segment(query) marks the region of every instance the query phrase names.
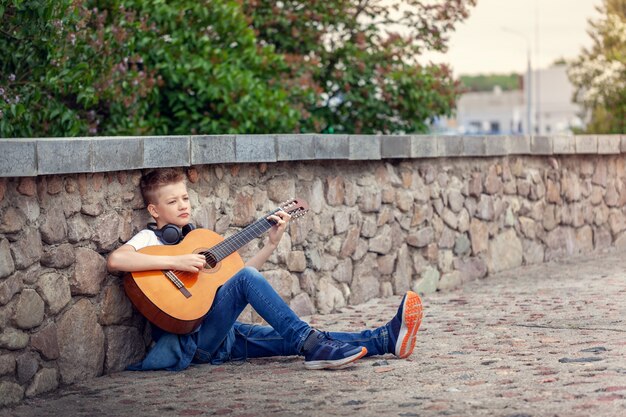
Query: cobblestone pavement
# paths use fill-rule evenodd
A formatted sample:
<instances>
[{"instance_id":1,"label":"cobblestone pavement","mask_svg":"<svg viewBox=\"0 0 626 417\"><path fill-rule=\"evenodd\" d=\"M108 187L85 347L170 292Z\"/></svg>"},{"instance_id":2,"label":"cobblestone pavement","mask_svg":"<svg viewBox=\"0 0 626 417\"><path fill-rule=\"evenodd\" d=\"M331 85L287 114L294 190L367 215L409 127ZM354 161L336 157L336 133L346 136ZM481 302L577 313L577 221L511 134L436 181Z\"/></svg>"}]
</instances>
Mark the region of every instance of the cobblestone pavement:
<instances>
[{"instance_id":1,"label":"cobblestone pavement","mask_svg":"<svg viewBox=\"0 0 626 417\"><path fill-rule=\"evenodd\" d=\"M480 281L472 282L457 290L424 296L425 317L414 354L406 361L389 356L362 359L352 367L335 371L306 371L300 358L269 358L219 366L201 365L179 373L160 372L142 373L123 372L94 379L30 400L14 408L0 410L0 416L180 416L203 415L252 416L384 415L395 416L501 416L505 417L550 416L626 416L626 255L611 251L605 254L507 271ZM372 300L361 306L345 308L341 313L307 318L318 328L331 330L350 330L381 325L394 315L400 297Z\"/></svg>"}]
</instances>

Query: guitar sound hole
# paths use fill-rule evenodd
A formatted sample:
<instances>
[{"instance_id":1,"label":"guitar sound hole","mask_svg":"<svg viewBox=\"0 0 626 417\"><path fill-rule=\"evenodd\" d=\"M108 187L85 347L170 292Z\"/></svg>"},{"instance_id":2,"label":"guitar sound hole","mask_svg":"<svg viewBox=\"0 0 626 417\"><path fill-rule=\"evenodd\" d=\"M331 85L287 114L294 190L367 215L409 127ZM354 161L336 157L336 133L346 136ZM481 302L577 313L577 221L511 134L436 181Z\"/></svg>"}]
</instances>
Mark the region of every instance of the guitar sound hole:
<instances>
[{"instance_id":1,"label":"guitar sound hole","mask_svg":"<svg viewBox=\"0 0 626 417\"><path fill-rule=\"evenodd\" d=\"M210 252L205 255L207 262L207 267L213 269L211 268L215 268L218 262L217 263L216 257Z\"/></svg>"}]
</instances>

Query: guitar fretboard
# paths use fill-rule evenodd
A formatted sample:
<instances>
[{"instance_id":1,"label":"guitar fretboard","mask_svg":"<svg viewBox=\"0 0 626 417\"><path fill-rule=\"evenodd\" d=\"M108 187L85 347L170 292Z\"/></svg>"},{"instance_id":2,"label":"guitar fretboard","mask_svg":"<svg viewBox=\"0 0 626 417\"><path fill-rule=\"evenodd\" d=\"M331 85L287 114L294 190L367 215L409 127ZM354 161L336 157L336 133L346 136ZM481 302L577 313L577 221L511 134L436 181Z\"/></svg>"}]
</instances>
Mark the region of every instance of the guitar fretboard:
<instances>
[{"instance_id":1,"label":"guitar fretboard","mask_svg":"<svg viewBox=\"0 0 626 417\"><path fill-rule=\"evenodd\" d=\"M207 257L207 261L211 267L213 267L222 260L271 228L276 222L269 220L266 217L277 212L282 209L278 208L257 220L240 231L214 246L207 251L200 253Z\"/></svg>"}]
</instances>

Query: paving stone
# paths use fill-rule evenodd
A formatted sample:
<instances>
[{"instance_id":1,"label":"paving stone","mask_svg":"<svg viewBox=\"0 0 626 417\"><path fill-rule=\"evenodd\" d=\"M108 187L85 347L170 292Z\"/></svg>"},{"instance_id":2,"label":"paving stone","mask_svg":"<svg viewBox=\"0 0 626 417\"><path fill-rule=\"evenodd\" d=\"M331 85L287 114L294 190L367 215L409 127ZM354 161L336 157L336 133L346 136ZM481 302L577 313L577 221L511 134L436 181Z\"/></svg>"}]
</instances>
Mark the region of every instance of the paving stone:
<instances>
[{"instance_id":1,"label":"paving stone","mask_svg":"<svg viewBox=\"0 0 626 417\"><path fill-rule=\"evenodd\" d=\"M337 371L305 371L302 357L280 357L249 359L243 362L194 366L182 372L120 372L88 380L28 399L25 403L0 410L0 415L20 417L55 415L89 416L218 415L248 416L351 415L518 417L567 416L623 416L626 409L626 296L626 258L623 251L610 250L583 257L572 257L562 261L520 267L468 282L449 292L430 292L422 296L425 314L413 354L404 361L390 354L362 359L352 366ZM396 312L401 296L373 299L359 305L346 306L337 282L328 276L323 278L325 291L310 298L327 296L325 308L332 314L317 314L303 318L318 329L333 331L351 331L385 325ZM0 404L7 405L20 400L24 394L23 387L4 380L0 387ZM52 389L58 376L50 370L44 384L40 369L26 395ZM364 267L373 268L375 263L366 259Z\"/></svg>"}]
</instances>

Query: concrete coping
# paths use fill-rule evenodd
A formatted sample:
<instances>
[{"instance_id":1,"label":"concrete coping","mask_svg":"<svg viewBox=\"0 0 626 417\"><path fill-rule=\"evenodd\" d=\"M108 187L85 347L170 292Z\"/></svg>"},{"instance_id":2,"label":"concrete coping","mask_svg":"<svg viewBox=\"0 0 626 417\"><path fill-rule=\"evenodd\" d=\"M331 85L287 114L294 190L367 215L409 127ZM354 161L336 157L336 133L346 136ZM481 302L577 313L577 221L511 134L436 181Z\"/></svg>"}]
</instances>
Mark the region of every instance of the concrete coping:
<instances>
[{"instance_id":1,"label":"concrete coping","mask_svg":"<svg viewBox=\"0 0 626 417\"><path fill-rule=\"evenodd\" d=\"M182 167L208 164L269 162L311 160L368 160L464 157L486 157L514 155L605 154L617 154L626 152L626 135L528 136L447 136L425 135L333 135L311 134L278 134L274 135L225 135L50 138L0 139L0 177L14 177L77 173L103 172L162 167Z\"/></svg>"}]
</instances>

